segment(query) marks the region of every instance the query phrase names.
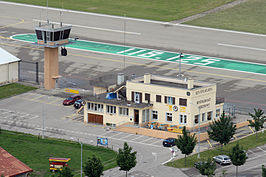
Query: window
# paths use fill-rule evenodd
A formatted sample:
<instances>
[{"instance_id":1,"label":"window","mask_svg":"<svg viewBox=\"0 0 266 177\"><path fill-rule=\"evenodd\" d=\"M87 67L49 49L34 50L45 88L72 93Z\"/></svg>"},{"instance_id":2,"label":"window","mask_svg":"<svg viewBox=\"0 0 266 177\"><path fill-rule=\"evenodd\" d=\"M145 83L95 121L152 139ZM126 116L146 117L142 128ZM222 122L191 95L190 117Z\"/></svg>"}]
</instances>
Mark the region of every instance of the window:
<instances>
[{"instance_id":1,"label":"window","mask_svg":"<svg viewBox=\"0 0 266 177\"><path fill-rule=\"evenodd\" d=\"M166 113L166 121L167 121L171 122L172 120L172 113Z\"/></svg>"},{"instance_id":2,"label":"window","mask_svg":"<svg viewBox=\"0 0 266 177\"><path fill-rule=\"evenodd\" d=\"M158 111L152 111L152 119L158 119Z\"/></svg>"},{"instance_id":3,"label":"window","mask_svg":"<svg viewBox=\"0 0 266 177\"><path fill-rule=\"evenodd\" d=\"M207 113L207 120L212 120L212 113L214 112L211 111Z\"/></svg>"},{"instance_id":4,"label":"window","mask_svg":"<svg viewBox=\"0 0 266 177\"><path fill-rule=\"evenodd\" d=\"M128 115L128 108L119 107L119 115L129 116Z\"/></svg>"},{"instance_id":5,"label":"window","mask_svg":"<svg viewBox=\"0 0 266 177\"><path fill-rule=\"evenodd\" d=\"M199 115L195 115L194 123L197 124L199 123Z\"/></svg>"},{"instance_id":6,"label":"window","mask_svg":"<svg viewBox=\"0 0 266 177\"><path fill-rule=\"evenodd\" d=\"M156 102L161 102L161 95L156 95Z\"/></svg>"},{"instance_id":7,"label":"window","mask_svg":"<svg viewBox=\"0 0 266 177\"><path fill-rule=\"evenodd\" d=\"M175 98L173 97L165 96L165 103L168 104L172 105L175 104Z\"/></svg>"},{"instance_id":8,"label":"window","mask_svg":"<svg viewBox=\"0 0 266 177\"><path fill-rule=\"evenodd\" d=\"M216 118L220 117L220 109L216 109Z\"/></svg>"},{"instance_id":9,"label":"window","mask_svg":"<svg viewBox=\"0 0 266 177\"><path fill-rule=\"evenodd\" d=\"M145 100L149 102L150 102L150 94L146 93L145 94Z\"/></svg>"},{"instance_id":10,"label":"window","mask_svg":"<svg viewBox=\"0 0 266 177\"><path fill-rule=\"evenodd\" d=\"M206 114L204 113L202 113L202 122L205 121L206 117L205 119Z\"/></svg>"},{"instance_id":11,"label":"window","mask_svg":"<svg viewBox=\"0 0 266 177\"><path fill-rule=\"evenodd\" d=\"M112 114L116 114L116 107L114 106L107 105L106 108L107 113Z\"/></svg>"},{"instance_id":12,"label":"window","mask_svg":"<svg viewBox=\"0 0 266 177\"><path fill-rule=\"evenodd\" d=\"M88 101L87 105L87 109L93 111L99 112L103 112L103 104L89 103Z\"/></svg>"},{"instance_id":13,"label":"window","mask_svg":"<svg viewBox=\"0 0 266 177\"><path fill-rule=\"evenodd\" d=\"M138 92L132 92L132 101L136 103L141 103L142 101L142 93Z\"/></svg>"},{"instance_id":14,"label":"window","mask_svg":"<svg viewBox=\"0 0 266 177\"><path fill-rule=\"evenodd\" d=\"M180 114L179 118L180 116L180 123L182 124L186 124L187 122L187 115L184 115Z\"/></svg>"},{"instance_id":15,"label":"window","mask_svg":"<svg viewBox=\"0 0 266 177\"><path fill-rule=\"evenodd\" d=\"M179 105L182 106L187 106L187 99L185 99L179 98Z\"/></svg>"},{"instance_id":16,"label":"window","mask_svg":"<svg viewBox=\"0 0 266 177\"><path fill-rule=\"evenodd\" d=\"M149 122L149 109L145 109L147 110L143 110L142 113L142 123Z\"/></svg>"}]
</instances>

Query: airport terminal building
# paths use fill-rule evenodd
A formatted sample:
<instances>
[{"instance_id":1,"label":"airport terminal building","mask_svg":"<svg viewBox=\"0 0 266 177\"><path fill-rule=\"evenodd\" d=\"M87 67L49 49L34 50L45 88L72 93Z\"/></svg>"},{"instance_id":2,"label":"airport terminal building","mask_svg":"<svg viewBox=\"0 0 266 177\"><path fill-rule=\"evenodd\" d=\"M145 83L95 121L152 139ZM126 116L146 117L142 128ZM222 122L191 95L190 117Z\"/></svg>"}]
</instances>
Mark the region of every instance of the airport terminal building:
<instances>
[{"instance_id":1,"label":"airport terminal building","mask_svg":"<svg viewBox=\"0 0 266 177\"><path fill-rule=\"evenodd\" d=\"M160 124L165 124L171 126L193 128L198 127L199 125L208 125L208 123L220 117L223 111L224 100L216 97L216 84L210 83L199 82L189 79L182 80L177 78L171 78L148 74L145 74L144 76L128 80L119 85L110 92L105 93L103 88L100 92L95 91L95 96L88 97L84 111L84 122L88 122L97 123L105 125L113 125L118 126L122 124L129 123L137 125L144 125L153 122Z\"/></svg>"}]
</instances>

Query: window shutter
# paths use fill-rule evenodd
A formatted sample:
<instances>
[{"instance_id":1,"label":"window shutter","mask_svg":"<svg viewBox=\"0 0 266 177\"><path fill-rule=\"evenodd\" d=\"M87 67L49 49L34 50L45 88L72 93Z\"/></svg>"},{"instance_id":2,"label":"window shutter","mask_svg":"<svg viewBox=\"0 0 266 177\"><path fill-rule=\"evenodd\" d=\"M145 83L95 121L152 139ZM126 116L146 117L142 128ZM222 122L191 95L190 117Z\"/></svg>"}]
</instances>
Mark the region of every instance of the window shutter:
<instances>
[{"instance_id":1,"label":"window shutter","mask_svg":"<svg viewBox=\"0 0 266 177\"><path fill-rule=\"evenodd\" d=\"M173 97L173 105L175 105L175 97Z\"/></svg>"},{"instance_id":2,"label":"window shutter","mask_svg":"<svg viewBox=\"0 0 266 177\"><path fill-rule=\"evenodd\" d=\"M142 93L140 93L140 103L142 103Z\"/></svg>"},{"instance_id":3,"label":"window shutter","mask_svg":"<svg viewBox=\"0 0 266 177\"><path fill-rule=\"evenodd\" d=\"M134 102L134 92L132 90L131 95L131 101Z\"/></svg>"},{"instance_id":4,"label":"window shutter","mask_svg":"<svg viewBox=\"0 0 266 177\"><path fill-rule=\"evenodd\" d=\"M165 95L164 99L165 97L165 103L167 103L167 97Z\"/></svg>"}]
</instances>

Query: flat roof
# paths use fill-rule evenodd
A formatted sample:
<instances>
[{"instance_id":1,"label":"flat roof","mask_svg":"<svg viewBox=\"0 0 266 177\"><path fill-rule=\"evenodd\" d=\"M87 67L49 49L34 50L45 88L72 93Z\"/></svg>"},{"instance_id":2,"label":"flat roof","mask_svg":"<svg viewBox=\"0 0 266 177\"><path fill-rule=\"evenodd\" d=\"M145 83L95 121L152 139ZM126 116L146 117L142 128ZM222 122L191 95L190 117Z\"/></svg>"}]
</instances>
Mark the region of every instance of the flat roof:
<instances>
[{"instance_id":1,"label":"flat roof","mask_svg":"<svg viewBox=\"0 0 266 177\"><path fill-rule=\"evenodd\" d=\"M122 100L118 99L107 99L106 96L107 93L103 93L105 94L100 94L96 96L89 96L85 98L84 99L89 102L91 101L94 102L99 103L110 104L120 106L126 107L141 108L151 107L152 105L153 104L145 103L136 103L134 102L121 99Z\"/></svg>"},{"instance_id":2,"label":"flat roof","mask_svg":"<svg viewBox=\"0 0 266 177\"><path fill-rule=\"evenodd\" d=\"M151 79L151 84L155 85L159 85L171 87L176 88L182 88L187 89L187 84L181 83L168 82L168 81L157 80ZM202 87L203 86L195 85L194 84L193 89ZM144 83L144 81L141 81L141 83Z\"/></svg>"},{"instance_id":3,"label":"flat roof","mask_svg":"<svg viewBox=\"0 0 266 177\"><path fill-rule=\"evenodd\" d=\"M22 60L13 55L8 52L0 47L0 65L11 63L16 62Z\"/></svg>"},{"instance_id":4,"label":"flat roof","mask_svg":"<svg viewBox=\"0 0 266 177\"><path fill-rule=\"evenodd\" d=\"M1 147L0 148L0 175L3 174L5 176L13 176L29 172L33 171L32 169L16 158L10 154L5 150Z\"/></svg>"}]
</instances>

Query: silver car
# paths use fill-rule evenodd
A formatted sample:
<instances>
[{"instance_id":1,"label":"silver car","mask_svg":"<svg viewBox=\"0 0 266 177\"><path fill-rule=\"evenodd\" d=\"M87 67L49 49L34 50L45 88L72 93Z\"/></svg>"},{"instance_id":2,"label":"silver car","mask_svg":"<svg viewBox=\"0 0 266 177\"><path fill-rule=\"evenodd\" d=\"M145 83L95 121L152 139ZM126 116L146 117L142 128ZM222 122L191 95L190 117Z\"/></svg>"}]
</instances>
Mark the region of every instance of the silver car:
<instances>
[{"instance_id":1,"label":"silver car","mask_svg":"<svg viewBox=\"0 0 266 177\"><path fill-rule=\"evenodd\" d=\"M220 155L213 157L213 160L222 165L231 164L231 162L230 158L226 155Z\"/></svg>"}]
</instances>

